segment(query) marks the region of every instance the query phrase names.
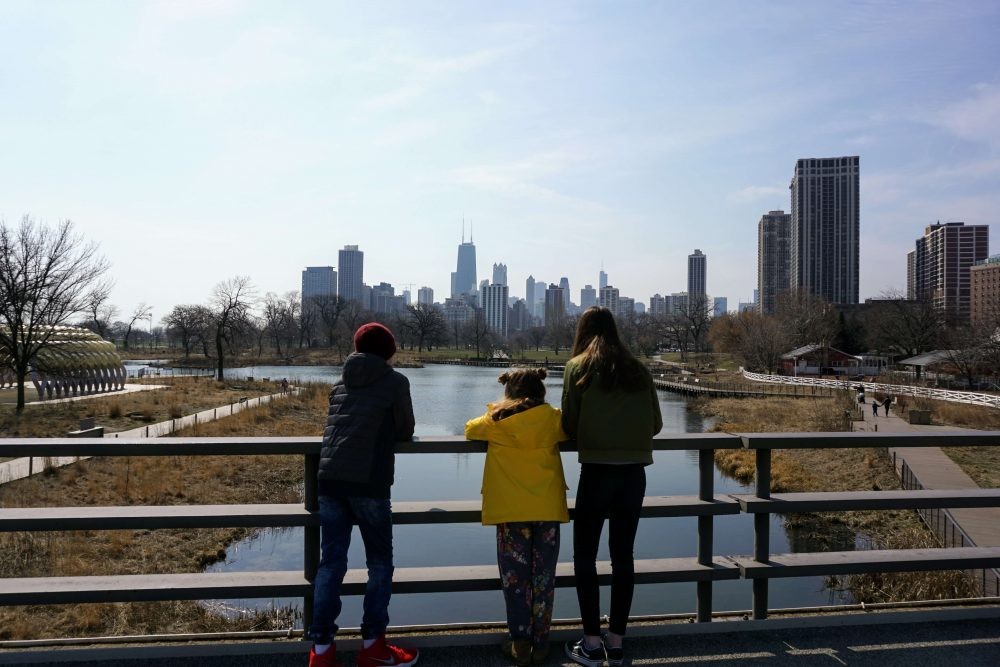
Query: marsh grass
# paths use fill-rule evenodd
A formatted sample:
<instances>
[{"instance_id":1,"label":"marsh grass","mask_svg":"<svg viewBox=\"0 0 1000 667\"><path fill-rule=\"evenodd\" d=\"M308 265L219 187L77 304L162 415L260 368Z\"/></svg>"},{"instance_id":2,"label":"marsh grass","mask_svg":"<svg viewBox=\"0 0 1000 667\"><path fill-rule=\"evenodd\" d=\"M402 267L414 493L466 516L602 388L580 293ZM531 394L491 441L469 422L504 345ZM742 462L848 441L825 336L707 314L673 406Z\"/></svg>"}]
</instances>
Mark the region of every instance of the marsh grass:
<instances>
[{"instance_id":1,"label":"marsh grass","mask_svg":"<svg viewBox=\"0 0 1000 667\"><path fill-rule=\"evenodd\" d=\"M14 507L274 503L301 503L302 461L301 455L234 457L97 457L41 475L0 486L0 507ZM247 529L82 531L51 533L0 533L0 577L69 576L196 572L224 558L228 545L250 534ZM295 617L289 610L216 612L196 602L178 602L69 605L0 608L0 639L289 628ZM198 426L203 435L256 436L279 435L319 436L325 423L327 386L307 387L299 396L289 395L260 410L249 409L234 416ZM192 435L191 428L176 435Z\"/></svg>"},{"instance_id":2,"label":"marsh grass","mask_svg":"<svg viewBox=\"0 0 1000 667\"><path fill-rule=\"evenodd\" d=\"M775 450L772 454L772 492L851 491L900 489L900 484L886 449L831 449ZM851 409L851 396L835 399L788 400L777 398L749 399L716 399L698 402L697 410L718 419L714 430L724 432L799 432L842 431L847 426L842 417L844 411ZM902 549L939 547L940 543L913 510L793 514L782 517L788 527L808 538L810 544L832 549L844 548L834 544L845 528L855 535L860 547L872 549ZM976 596L975 585L967 573L947 571L845 576L830 578L827 583L832 588L849 590L857 601L882 602ZM746 484L752 483L755 477L755 454L745 450L717 450L716 464L725 473Z\"/></svg>"}]
</instances>

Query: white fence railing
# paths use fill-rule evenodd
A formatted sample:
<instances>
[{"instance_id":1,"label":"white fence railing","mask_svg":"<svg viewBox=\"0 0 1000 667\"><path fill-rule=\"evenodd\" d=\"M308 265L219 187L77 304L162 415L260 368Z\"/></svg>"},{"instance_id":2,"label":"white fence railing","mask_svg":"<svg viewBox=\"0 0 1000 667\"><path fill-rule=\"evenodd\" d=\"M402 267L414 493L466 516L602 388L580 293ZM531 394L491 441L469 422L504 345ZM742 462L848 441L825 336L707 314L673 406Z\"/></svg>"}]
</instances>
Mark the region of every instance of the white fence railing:
<instances>
[{"instance_id":1,"label":"white fence railing","mask_svg":"<svg viewBox=\"0 0 1000 667\"><path fill-rule=\"evenodd\" d=\"M744 378L752 381L773 384L806 385L830 387L853 390L860 386L867 392L876 392L881 394L902 395L990 407L1000 409L1000 396L993 394L930 388L914 386L869 382L769 375L750 372L741 368Z\"/></svg>"}]
</instances>

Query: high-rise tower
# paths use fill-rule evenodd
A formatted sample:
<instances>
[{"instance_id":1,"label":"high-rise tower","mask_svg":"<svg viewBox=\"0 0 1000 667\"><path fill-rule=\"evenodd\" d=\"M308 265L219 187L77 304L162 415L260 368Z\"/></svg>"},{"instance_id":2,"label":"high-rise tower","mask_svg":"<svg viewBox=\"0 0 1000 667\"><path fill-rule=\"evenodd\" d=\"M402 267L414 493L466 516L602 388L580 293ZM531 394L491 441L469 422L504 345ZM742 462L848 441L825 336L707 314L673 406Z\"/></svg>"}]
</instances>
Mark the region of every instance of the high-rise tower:
<instances>
[{"instance_id":1,"label":"high-rise tower","mask_svg":"<svg viewBox=\"0 0 1000 667\"><path fill-rule=\"evenodd\" d=\"M798 159L790 186L791 201L791 284L819 296L834 304L857 304L859 300L859 156L845 156L832 158Z\"/></svg>"},{"instance_id":2,"label":"high-rise tower","mask_svg":"<svg viewBox=\"0 0 1000 667\"><path fill-rule=\"evenodd\" d=\"M929 300L954 322L966 322L970 319L971 287L970 269L978 262L987 259L989 252L989 225L966 225L962 222L939 223L926 227L924 236L915 242L915 249L908 254L908 298L924 298Z\"/></svg>"},{"instance_id":3,"label":"high-rise tower","mask_svg":"<svg viewBox=\"0 0 1000 667\"><path fill-rule=\"evenodd\" d=\"M695 249L694 253L688 255L688 273L687 290L689 297L689 302L699 308L704 308L706 296L707 264L707 258L700 249Z\"/></svg>"},{"instance_id":4,"label":"high-rise tower","mask_svg":"<svg viewBox=\"0 0 1000 667\"><path fill-rule=\"evenodd\" d=\"M462 242L458 248L457 264L456 271L452 273L452 285L451 294L452 298L457 298L463 295L476 295L478 288L476 274L476 254L471 235L467 243L464 238L464 224Z\"/></svg>"},{"instance_id":5,"label":"high-rise tower","mask_svg":"<svg viewBox=\"0 0 1000 667\"><path fill-rule=\"evenodd\" d=\"M492 271L493 277L492 284L503 285L507 285L507 266L502 263L494 263Z\"/></svg>"},{"instance_id":6,"label":"high-rise tower","mask_svg":"<svg viewBox=\"0 0 1000 667\"><path fill-rule=\"evenodd\" d=\"M791 215L779 210L762 215L758 225L758 255L757 280L759 297L758 302L759 311L763 314L770 315L775 313L778 296L791 287Z\"/></svg>"},{"instance_id":7,"label":"high-rise tower","mask_svg":"<svg viewBox=\"0 0 1000 667\"><path fill-rule=\"evenodd\" d=\"M358 249L358 245L345 245L343 249L338 252L339 265L337 294L346 301L362 301L363 269L364 252ZM363 304L367 308L369 304Z\"/></svg>"}]
</instances>

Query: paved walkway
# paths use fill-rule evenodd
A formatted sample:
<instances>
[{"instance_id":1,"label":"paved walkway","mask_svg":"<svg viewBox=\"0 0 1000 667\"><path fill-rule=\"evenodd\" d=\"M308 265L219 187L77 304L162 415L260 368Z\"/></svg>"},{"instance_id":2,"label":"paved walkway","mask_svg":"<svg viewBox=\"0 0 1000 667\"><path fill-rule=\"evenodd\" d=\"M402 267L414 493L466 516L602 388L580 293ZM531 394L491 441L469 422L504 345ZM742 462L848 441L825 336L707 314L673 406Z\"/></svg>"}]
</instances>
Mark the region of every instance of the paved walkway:
<instances>
[{"instance_id":1,"label":"paved walkway","mask_svg":"<svg viewBox=\"0 0 1000 667\"><path fill-rule=\"evenodd\" d=\"M890 447L889 453L906 488L939 489L976 489L980 486L938 447ZM1000 546L1000 508L924 510L920 512L923 519L942 541L944 546ZM928 425L913 425L896 415L875 417L868 411L863 422L854 422L854 431L905 432L944 432L962 430L955 427ZM981 583L986 595L1000 594L1000 581L995 574L986 573Z\"/></svg>"},{"instance_id":2,"label":"paved walkway","mask_svg":"<svg viewBox=\"0 0 1000 667\"><path fill-rule=\"evenodd\" d=\"M287 392L244 399L237 402L209 409L179 418L124 431L106 434L105 438L151 438L165 436L182 429L237 414L243 410L256 407L287 396L299 390L293 387ZM23 457L0 463L0 484L24 478L41 472L46 465L50 467L62 467L91 457L54 457L43 459L36 457L32 460L27 457ZM160 387L157 385L130 385L134 387Z\"/></svg>"}]
</instances>

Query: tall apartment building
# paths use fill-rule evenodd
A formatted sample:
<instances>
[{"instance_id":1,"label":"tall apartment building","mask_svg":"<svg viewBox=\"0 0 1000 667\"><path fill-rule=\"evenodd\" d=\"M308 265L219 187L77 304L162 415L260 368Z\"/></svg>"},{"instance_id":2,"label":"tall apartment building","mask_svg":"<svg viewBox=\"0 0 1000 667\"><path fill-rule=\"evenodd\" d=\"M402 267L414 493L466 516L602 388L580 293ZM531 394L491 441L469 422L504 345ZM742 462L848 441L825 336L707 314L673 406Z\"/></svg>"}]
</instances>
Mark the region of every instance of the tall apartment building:
<instances>
[{"instance_id":1,"label":"tall apartment building","mask_svg":"<svg viewBox=\"0 0 1000 667\"><path fill-rule=\"evenodd\" d=\"M364 253L358 249L358 245L346 245L338 253L339 269L337 294L346 301L352 300L361 302L366 308L371 306L363 302L363 267Z\"/></svg>"},{"instance_id":2,"label":"tall apartment building","mask_svg":"<svg viewBox=\"0 0 1000 667\"><path fill-rule=\"evenodd\" d=\"M619 297L619 309L616 315L625 318L630 318L636 313L635 300L629 297Z\"/></svg>"},{"instance_id":3,"label":"tall apartment building","mask_svg":"<svg viewBox=\"0 0 1000 667\"><path fill-rule=\"evenodd\" d=\"M775 314L778 296L791 287L791 264L792 232L791 215L781 210L775 210L763 215L758 224L757 280L759 299L759 312L766 315Z\"/></svg>"},{"instance_id":4,"label":"tall apartment building","mask_svg":"<svg viewBox=\"0 0 1000 667\"><path fill-rule=\"evenodd\" d=\"M332 266L323 266L321 267L306 267L301 274L301 299L303 313L313 303L312 298L317 297L331 297L337 295L337 274Z\"/></svg>"},{"instance_id":5,"label":"tall apartment building","mask_svg":"<svg viewBox=\"0 0 1000 667\"><path fill-rule=\"evenodd\" d=\"M506 337L508 333L508 301L509 287L504 284L488 284L482 288L481 293L482 306L488 328L494 333L502 337Z\"/></svg>"},{"instance_id":6,"label":"tall apartment building","mask_svg":"<svg viewBox=\"0 0 1000 667\"><path fill-rule=\"evenodd\" d=\"M566 305L565 291L559 286L555 284L550 284L545 292L544 317L544 325L549 326L565 319Z\"/></svg>"},{"instance_id":7,"label":"tall apartment building","mask_svg":"<svg viewBox=\"0 0 1000 667\"><path fill-rule=\"evenodd\" d=\"M962 222L938 223L926 226L924 236L915 241L915 249L908 254L907 263L908 282L907 289L909 298L926 298L943 311L946 317L953 322L966 322L970 319L971 301L971 285L970 270L977 262L987 259L989 252L989 225L966 225Z\"/></svg>"},{"instance_id":8,"label":"tall apartment building","mask_svg":"<svg viewBox=\"0 0 1000 667\"><path fill-rule=\"evenodd\" d=\"M619 301L619 289L609 285L607 285L599 289L598 296L598 305L603 308L606 308L616 315L619 313L620 306Z\"/></svg>"},{"instance_id":9,"label":"tall apartment building","mask_svg":"<svg viewBox=\"0 0 1000 667\"><path fill-rule=\"evenodd\" d=\"M503 285L507 285L507 266L502 263L494 263L492 270L492 284Z\"/></svg>"},{"instance_id":10,"label":"tall apartment building","mask_svg":"<svg viewBox=\"0 0 1000 667\"><path fill-rule=\"evenodd\" d=\"M563 291L564 299L564 306L567 313L570 307L570 294L571 294L570 290L569 281L567 277L562 277L560 280L560 287Z\"/></svg>"},{"instance_id":11,"label":"tall apartment building","mask_svg":"<svg viewBox=\"0 0 1000 667\"><path fill-rule=\"evenodd\" d=\"M704 304L707 293L706 289L707 269L707 258L700 249L695 249L694 253L690 254L688 258L687 290L689 297L689 302L693 304Z\"/></svg>"},{"instance_id":12,"label":"tall apartment building","mask_svg":"<svg viewBox=\"0 0 1000 667\"><path fill-rule=\"evenodd\" d=\"M589 283L581 289L580 300L580 307L582 311L593 306L597 305L597 291Z\"/></svg>"},{"instance_id":13,"label":"tall apartment building","mask_svg":"<svg viewBox=\"0 0 1000 667\"><path fill-rule=\"evenodd\" d=\"M970 283L971 291L970 318L974 324L986 323L995 326L1000 326L1000 255L996 255L978 262L970 268Z\"/></svg>"},{"instance_id":14,"label":"tall apartment building","mask_svg":"<svg viewBox=\"0 0 1000 667\"><path fill-rule=\"evenodd\" d=\"M791 199L791 286L802 288L835 304L857 304L859 300L859 238L860 234L859 181L859 156L798 159L790 185Z\"/></svg>"},{"instance_id":15,"label":"tall apartment building","mask_svg":"<svg viewBox=\"0 0 1000 667\"><path fill-rule=\"evenodd\" d=\"M651 316L659 318L665 317L667 314L666 299L658 293L650 297L648 312Z\"/></svg>"},{"instance_id":16,"label":"tall apartment building","mask_svg":"<svg viewBox=\"0 0 1000 667\"><path fill-rule=\"evenodd\" d=\"M524 331L531 327L531 317L528 312L526 300L521 299L516 299L510 310L510 319L508 325L509 331Z\"/></svg>"},{"instance_id":17,"label":"tall apartment building","mask_svg":"<svg viewBox=\"0 0 1000 667\"><path fill-rule=\"evenodd\" d=\"M417 295L418 304L429 305L434 304L434 289L424 286L420 288L419 287Z\"/></svg>"}]
</instances>

